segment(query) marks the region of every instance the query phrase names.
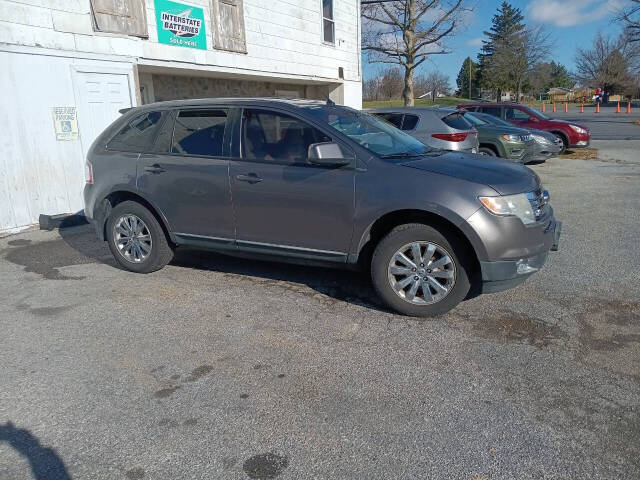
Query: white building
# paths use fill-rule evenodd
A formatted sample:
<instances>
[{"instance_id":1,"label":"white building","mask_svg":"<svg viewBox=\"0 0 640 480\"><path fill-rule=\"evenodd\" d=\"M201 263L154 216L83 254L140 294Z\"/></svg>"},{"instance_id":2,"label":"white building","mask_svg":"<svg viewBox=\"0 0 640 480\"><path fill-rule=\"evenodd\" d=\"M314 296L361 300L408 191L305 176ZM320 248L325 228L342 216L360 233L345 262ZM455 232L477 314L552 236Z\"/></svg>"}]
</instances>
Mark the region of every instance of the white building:
<instances>
[{"instance_id":1,"label":"white building","mask_svg":"<svg viewBox=\"0 0 640 480\"><path fill-rule=\"evenodd\" d=\"M0 233L15 231L38 222L38 215L81 211L85 153L98 133L119 115L118 109L161 100L226 96L279 96L325 99L360 108L361 96L359 0L0 0L0 146Z\"/></svg>"}]
</instances>

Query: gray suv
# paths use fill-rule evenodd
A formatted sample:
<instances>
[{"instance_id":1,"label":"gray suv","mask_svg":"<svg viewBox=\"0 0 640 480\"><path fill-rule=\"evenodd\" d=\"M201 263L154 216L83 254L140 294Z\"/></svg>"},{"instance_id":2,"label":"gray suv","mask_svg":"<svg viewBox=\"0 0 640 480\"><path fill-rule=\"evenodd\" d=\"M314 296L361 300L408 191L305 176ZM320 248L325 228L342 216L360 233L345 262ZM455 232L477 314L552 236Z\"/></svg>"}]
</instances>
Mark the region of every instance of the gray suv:
<instances>
[{"instance_id":1,"label":"gray suv","mask_svg":"<svg viewBox=\"0 0 640 480\"><path fill-rule=\"evenodd\" d=\"M128 110L99 136L90 149L86 165L85 214L94 225L99 239L106 240L117 262L130 271L145 273L160 269L171 260L175 248L188 247L308 262L325 262L370 269L374 289L388 306L407 315L426 316L439 315L458 305L471 291L494 292L517 285L544 265L549 250L557 247L560 228L538 177L526 167L474 155L433 150L407 134L370 115L328 102L261 99L209 99L156 103Z\"/></svg>"}]
</instances>

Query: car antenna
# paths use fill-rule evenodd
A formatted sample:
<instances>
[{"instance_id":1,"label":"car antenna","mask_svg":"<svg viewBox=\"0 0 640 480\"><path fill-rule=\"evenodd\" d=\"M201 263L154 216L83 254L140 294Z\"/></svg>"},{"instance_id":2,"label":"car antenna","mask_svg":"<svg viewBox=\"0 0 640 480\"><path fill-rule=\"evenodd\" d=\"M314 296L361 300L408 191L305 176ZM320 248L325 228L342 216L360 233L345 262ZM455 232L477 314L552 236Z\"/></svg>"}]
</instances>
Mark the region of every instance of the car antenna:
<instances>
[{"instance_id":1,"label":"car antenna","mask_svg":"<svg viewBox=\"0 0 640 480\"><path fill-rule=\"evenodd\" d=\"M334 101L333 101L329 98L327 98L326 105L329 106L334 106L336 105Z\"/></svg>"}]
</instances>

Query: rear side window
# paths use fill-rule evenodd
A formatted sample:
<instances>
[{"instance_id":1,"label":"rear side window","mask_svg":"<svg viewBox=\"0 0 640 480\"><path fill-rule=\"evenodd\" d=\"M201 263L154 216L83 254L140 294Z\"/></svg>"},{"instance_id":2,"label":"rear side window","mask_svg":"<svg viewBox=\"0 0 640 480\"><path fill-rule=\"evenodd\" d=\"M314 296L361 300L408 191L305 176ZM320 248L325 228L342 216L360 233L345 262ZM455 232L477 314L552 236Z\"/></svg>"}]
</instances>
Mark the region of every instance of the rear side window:
<instances>
[{"instance_id":1,"label":"rear side window","mask_svg":"<svg viewBox=\"0 0 640 480\"><path fill-rule=\"evenodd\" d=\"M402 130L413 130L416 126L420 118L416 115L406 114L404 116L403 126L402 124Z\"/></svg>"},{"instance_id":2,"label":"rear side window","mask_svg":"<svg viewBox=\"0 0 640 480\"><path fill-rule=\"evenodd\" d=\"M187 110L185 111L180 111L176 119L175 124L172 149L172 153L188 155L209 156L223 156L223 144L225 129L227 118L227 112L223 110Z\"/></svg>"},{"instance_id":3,"label":"rear side window","mask_svg":"<svg viewBox=\"0 0 640 480\"><path fill-rule=\"evenodd\" d=\"M468 130L472 128L472 125L465 119L463 114L459 113L454 113L449 115L442 118L442 121L447 125L452 128L460 130Z\"/></svg>"},{"instance_id":4,"label":"rear side window","mask_svg":"<svg viewBox=\"0 0 640 480\"><path fill-rule=\"evenodd\" d=\"M499 118L501 118L501 107L491 106L487 106L485 107L481 107L479 111L483 113L489 114L495 116Z\"/></svg>"},{"instance_id":5,"label":"rear side window","mask_svg":"<svg viewBox=\"0 0 640 480\"><path fill-rule=\"evenodd\" d=\"M376 114L379 116L392 124L397 128L401 129L402 128L403 116L402 114L394 113L379 113L381 114Z\"/></svg>"},{"instance_id":6,"label":"rear side window","mask_svg":"<svg viewBox=\"0 0 640 480\"><path fill-rule=\"evenodd\" d=\"M116 134L107 145L108 150L132 152L144 152L151 148L162 117L162 112L154 111L138 116L131 121Z\"/></svg>"}]
</instances>

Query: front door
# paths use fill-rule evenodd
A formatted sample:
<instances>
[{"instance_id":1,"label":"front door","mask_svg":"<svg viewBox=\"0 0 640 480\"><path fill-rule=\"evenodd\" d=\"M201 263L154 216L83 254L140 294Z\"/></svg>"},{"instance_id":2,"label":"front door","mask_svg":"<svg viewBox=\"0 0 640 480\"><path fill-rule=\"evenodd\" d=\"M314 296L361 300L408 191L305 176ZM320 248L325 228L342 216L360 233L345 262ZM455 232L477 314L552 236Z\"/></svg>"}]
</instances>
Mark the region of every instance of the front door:
<instances>
[{"instance_id":1,"label":"front door","mask_svg":"<svg viewBox=\"0 0 640 480\"><path fill-rule=\"evenodd\" d=\"M241 157L232 159L230 166L230 176L237 231L236 238L240 247L257 249L274 253L282 252L291 255L333 258L339 260L346 256L352 236L354 209L354 171L352 167L331 168L312 166L306 161L309 144L331 141L330 137L307 123L286 113L263 109L244 109L239 133L241 148Z\"/></svg>"},{"instance_id":2,"label":"front door","mask_svg":"<svg viewBox=\"0 0 640 480\"><path fill-rule=\"evenodd\" d=\"M143 154L138 161L137 176L139 189L165 216L172 232L184 241L215 241L231 245L234 240L234 225L228 175L228 149L225 145L228 113L225 109L212 107L204 109L187 109L172 111L158 134L153 151Z\"/></svg>"}]
</instances>

